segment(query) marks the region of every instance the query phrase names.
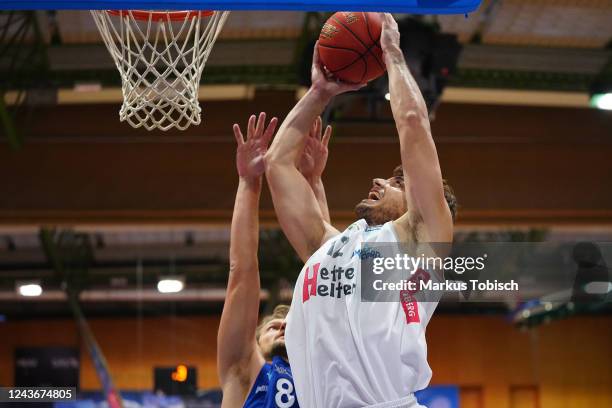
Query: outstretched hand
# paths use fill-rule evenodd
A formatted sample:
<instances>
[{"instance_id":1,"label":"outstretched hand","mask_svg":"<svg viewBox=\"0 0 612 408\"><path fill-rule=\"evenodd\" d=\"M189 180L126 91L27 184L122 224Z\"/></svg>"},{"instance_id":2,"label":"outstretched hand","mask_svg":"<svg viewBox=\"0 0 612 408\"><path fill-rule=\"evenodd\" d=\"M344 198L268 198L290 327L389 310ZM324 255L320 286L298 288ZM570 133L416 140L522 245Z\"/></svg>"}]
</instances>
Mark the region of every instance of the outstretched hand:
<instances>
[{"instance_id":1,"label":"outstretched hand","mask_svg":"<svg viewBox=\"0 0 612 408\"><path fill-rule=\"evenodd\" d=\"M396 21L393 16L389 13L379 13L382 21L382 29L380 42L384 55L391 52L400 51L400 34L398 29L398 25Z\"/></svg>"},{"instance_id":2,"label":"outstretched hand","mask_svg":"<svg viewBox=\"0 0 612 408\"><path fill-rule=\"evenodd\" d=\"M314 122L312 126L298 167L300 171L306 179L321 177L326 165L328 157L328 145L332 131L332 126L327 126L324 133L322 131L322 120L319 116Z\"/></svg>"},{"instance_id":3,"label":"outstretched hand","mask_svg":"<svg viewBox=\"0 0 612 408\"><path fill-rule=\"evenodd\" d=\"M248 119L247 132L246 142L238 124L233 124L233 131L237 142L236 163L238 173L241 178L250 179L255 179L262 176L265 170L264 157L279 120L275 117L271 119L267 126L265 125L266 119L266 112L261 112L258 119L254 114Z\"/></svg>"},{"instance_id":4,"label":"outstretched hand","mask_svg":"<svg viewBox=\"0 0 612 408\"><path fill-rule=\"evenodd\" d=\"M311 72L312 88L321 91L330 98L343 93L360 89L367 84L353 84L340 81L340 80L327 71L320 61L318 51L318 42L314 46L313 62Z\"/></svg>"}]
</instances>

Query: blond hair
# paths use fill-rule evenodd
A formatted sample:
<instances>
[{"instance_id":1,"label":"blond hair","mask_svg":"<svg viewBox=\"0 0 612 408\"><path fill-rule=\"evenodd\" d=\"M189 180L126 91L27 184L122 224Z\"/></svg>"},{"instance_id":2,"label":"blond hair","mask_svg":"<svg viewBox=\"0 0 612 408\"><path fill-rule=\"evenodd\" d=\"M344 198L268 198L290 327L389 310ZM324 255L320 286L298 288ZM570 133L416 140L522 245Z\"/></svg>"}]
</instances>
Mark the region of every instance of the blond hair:
<instances>
[{"instance_id":1,"label":"blond hair","mask_svg":"<svg viewBox=\"0 0 612 408\"><path fill-rule=\"evenodd\" d=\"M289 311L289 306L281 304L276 306L271 314L263 317L260 322L256 329L256 340L258 341L262 330L265 325L269 322L276 319L285 319Z\"/></svg>"}]
</instances>

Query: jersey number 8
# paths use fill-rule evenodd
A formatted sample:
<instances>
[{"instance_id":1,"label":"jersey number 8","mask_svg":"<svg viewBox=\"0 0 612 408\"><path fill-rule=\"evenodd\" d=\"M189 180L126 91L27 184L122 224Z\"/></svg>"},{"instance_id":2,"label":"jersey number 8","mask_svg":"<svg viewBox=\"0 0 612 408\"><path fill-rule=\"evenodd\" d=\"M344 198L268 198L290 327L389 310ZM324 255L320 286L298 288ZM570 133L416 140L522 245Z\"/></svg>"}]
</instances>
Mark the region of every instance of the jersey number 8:
<instances>
[{"instance_id":1,"label":"jersey number 8","mask_svg":"<svg viewBox=\"0 0 612 408\"><path fill-rule=\"evenodd\" d=\"M276 388L277 392L275 396L275 401L276 405L280 408L289 408L293 406L296 398L293 394L294 388L292 383L288 379L284 378L280 378L276 384Z\"/></svg>"}]
</instances>

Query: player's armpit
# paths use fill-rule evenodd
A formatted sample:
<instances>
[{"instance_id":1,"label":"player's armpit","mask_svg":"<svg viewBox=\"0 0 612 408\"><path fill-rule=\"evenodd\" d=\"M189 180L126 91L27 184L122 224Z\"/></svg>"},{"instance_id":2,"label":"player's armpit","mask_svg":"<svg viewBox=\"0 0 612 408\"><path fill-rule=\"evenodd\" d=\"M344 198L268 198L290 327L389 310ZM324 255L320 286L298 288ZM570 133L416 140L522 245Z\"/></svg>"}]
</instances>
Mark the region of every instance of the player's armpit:
<instances>
[{"instance_id":1,"label":"player's armpit","mask_svg":"<svg viewBox=\"0 0 612 408\"><path fill-rule=\"evenodd\" d=\"M221 387L223 394L223 398L221 408L227 408L242 407L264 364L257 364L247 363L247 364L232 366L228 371L225 380L221 383Z\"/></svg>"},{"instance_id":2,"label":"player's armpit","mask_svg":"<svg viewBox=\"0 0 612 408\"><path fill-rule=\"evenodd\" d=\"M401 158L405 181L406 195L409 206L412 210L404 224L410 224L411 229L417 228L422 236L418 239L430 242L451 242L453 234L453 223L452 216L444 195L444 189L439 161L436 148L430 130L428 120L415 116L407 118L405 122L401 119L396 123L399 134Z\"/></svg>"},{"instance_id":3,"label":"player's armpit","mask_svg":"<svg viewBox=\"0 0 612 408\"><path fill-rule=\"evenodd\" d=\"M451 214L445 201L441 205L435 206L438 210L437 214L433 211L428 211L427 220L416 212L420 210L406 212L403 216L394 221L394 226L396 230L398 240L402 242L441 243L452 242L453 226Z\"/></svg>"}]
</instances>

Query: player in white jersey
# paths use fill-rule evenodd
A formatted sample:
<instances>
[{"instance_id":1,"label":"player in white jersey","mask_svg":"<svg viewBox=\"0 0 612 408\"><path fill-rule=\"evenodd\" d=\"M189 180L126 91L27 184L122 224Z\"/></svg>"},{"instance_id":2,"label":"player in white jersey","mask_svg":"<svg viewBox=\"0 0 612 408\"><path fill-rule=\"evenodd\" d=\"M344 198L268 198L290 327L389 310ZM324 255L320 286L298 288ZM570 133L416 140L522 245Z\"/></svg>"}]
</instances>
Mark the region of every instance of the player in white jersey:
<instances>
[{"instance_id":1,"label":"player in white jersey","mask_svg":"<svg viewBox=\"0 0 612 408\"><path fill-rule=\"evenodd\" d=\"M401 292L397 302L362 302L360 278L360 259L369 257L363 244L377 242L452 243L454 216L456 205L454 196L442 178L436 150L431 134L427 108L417 85L410 73L399 45L399 32L392 16L384 13L381 43L388 72L391 106L399 137L402 164L389 179L375 179L367 198L356 205L356 213L361 219L341 233L324 219L311 188L295 166L305 142L305 131L335 95L360 87L340 83L325 73L319 65L315 47L312 72L312 86L286 118L266 156L266 175L279 221L287 237L305 263L295 288L291 309L287 321L286 342L300 406L309 408L418 407L413 393L428 386L431 373L426 357L425 328L436 306L436 302L419 302L409 293ZM426 271L420 270L412 278L425 280L434 278Z\"/></svg>"}]
</instances>

